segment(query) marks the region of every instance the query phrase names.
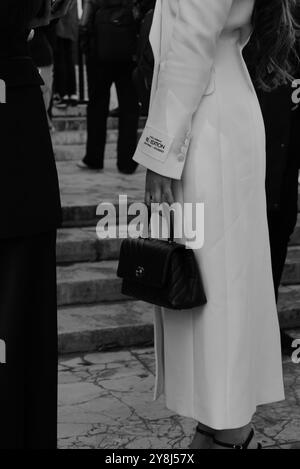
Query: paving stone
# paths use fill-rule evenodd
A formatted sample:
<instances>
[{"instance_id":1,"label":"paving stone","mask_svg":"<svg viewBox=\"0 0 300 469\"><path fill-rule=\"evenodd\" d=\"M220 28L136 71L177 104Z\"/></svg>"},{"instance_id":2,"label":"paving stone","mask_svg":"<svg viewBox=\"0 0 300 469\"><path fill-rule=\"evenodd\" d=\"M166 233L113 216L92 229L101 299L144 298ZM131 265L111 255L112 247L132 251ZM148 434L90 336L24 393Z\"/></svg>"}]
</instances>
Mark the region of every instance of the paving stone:
<instances>
[{"instance_id":1,"label":"paving stone","mask_svg":"<svg viewBox=\"0 0 300 469\"><path fill-rule=\"evenodd\" d=\"M63 366L65 370L65 368L76 368L84 364L82 357L78 356L75 357L69 356L69 359L67 356L66 358L62 357L59 361L60 366Z\"/></svg>"},{"instance_id":2,"label":"paving stone","mask_svg":"<svg viewBox=\"0 0 300 469\"><path fill-rule=\"evenodd\" d=\"M72 391L73 384L60 385L59 427L59 448L64 449L78 449L82 448L97 449L111 448L118 449L169 449L186 449L190 443L195 427L196 421L176 415L165 407L163 395L157 401L153 401L154 378L138 359L138 348L116 352L86 355L76 362L74 357L64 362L74 363L73 375L77 383ZM284 371L286 394L286 401L258 407L254 422L258 438L263 442L265 449L300 449L300 415L299 396L296 392L300 383L300 367L290 362L284 361ZM90 370L95 364L87 365L87 356L91 362L107 365L123 363L121 367L117 366L113 374L104 376L102 370ZM79 368L87 368L89 377L93 379L93 383L83 381ZM140 354L154 358L153 348L142 348Z\"/></svg>"},{"instance_id":3,"label":"paving stone","mask_svg":"<svg viewBox=\"0 0 300 469\"><path fill-rule=\"evenodd\" d=\"M58 429L60 437L61 441L62 440L66 438L75 438L81 435L85 435L86 434L91 430L92 430L93 426L89 424L65 424L63 423L58 425Z\"/></svg>"},{"instance_id":4,"label":"paving stone","mask_svg":"<svg viewBox=\"0 0 300 469\"><path fill-rule=\"evenodd\" d=\"M130 351L118 351L114 352L98 353L88 354L84 355L84 360L85 362L89 362L91 365L96 364L109 364L113 362L117 362L116 363L132 361L133 357Z\"/></svg>"},{"instance_id":5,"label":"paving stone","mask_svg":"<svg viewBox=\"0 0 300 469\"><path fill-rule=\"evenodd\" d=\"M131 362L123 366L104 371L99 373L98 383L102 387L108 391L113 392L115 396L119 396L119 393L128 393L133 390L138 388L142 382L144 391L146 393L150 387L151 390L152 384L152 377L139 362ZM131 405L131 402L124 401L127 405Z\"/></svg>"},{"instance_id":6,"label":"paving stone","mask_svg":"<svg viewBox=\"0 0 300 469\"><path fill-rule=\"evenodd\" d=\"M88 402L97 398L102 394L103 394L100 388L91 383L85 382L74 382L70 383L61 383L59 387L59 403L62 403L67 406L75 404L79 404L83 403Z\"/></svg>"},{"instance_id":7,"label":"paving stone","mask_svg":"<svg viewBox=\"0 0 300 469\"><path fill-rule=\"evenodd\" d=\"M59 384L63 384L76 383L78 379L71 371L66 371L60 370L59 379Z\"/></svg>"},{"instance_id":8,"label":"paving stone","mask_svg":"<svg viewBox=\"0 0 300 469\"><path fill-rule=\"evenodd\" d=\"M300 448L300 442L293 442L295 443L290 443L285 445L281 445L279 449L281 449L288 450L286 449L299 450Z\"/></svg>"},{"instance_id":9,"label":"paving stone","mask_svg":"<svg viewBox=\"0 0 300 469\"><path fill-rule=\"evenodd\" d=\"M119 425L127 421L131 414L131 410L124 404L120 400L109 395L97 399L93 398L91 401L87 402L70 405L63 405L60 411L60 421L63 423L83 423L87 424L92 423L98 423L100 422L106 425Z\"/></svg>"}]
</instances>

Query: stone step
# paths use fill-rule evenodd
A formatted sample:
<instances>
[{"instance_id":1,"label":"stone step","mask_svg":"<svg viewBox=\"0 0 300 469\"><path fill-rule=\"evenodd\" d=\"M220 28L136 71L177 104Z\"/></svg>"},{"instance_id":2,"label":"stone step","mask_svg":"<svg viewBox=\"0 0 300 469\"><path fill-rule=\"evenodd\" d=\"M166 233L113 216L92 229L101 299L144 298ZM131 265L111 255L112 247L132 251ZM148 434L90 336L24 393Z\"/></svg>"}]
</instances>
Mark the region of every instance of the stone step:
<instances>
[{"instance_id":1,"label":"stone step","mask_svg":"<svg viewBox=\"0 0 300 469\"><path fill-rule=\"evenodd\" d=\"M109 158L105 162L105 169L103 173L82 170L77 167L75 161L67 161L57 163L58 172L60 184L63 213L64 227L73 227L92 226L96 227L97 222L96 209L101 202L110 202L118 207L119 194L123 194L128 196L128 203L142 201L144 197L145 171L140 165L135 174L131 175L124 175L118 172L116 165L116 160Z\"/></svg>"},{"instance_id":2,"label":"stone step","mask_svg":"<svg viewBox=\"0 0 300 469\"><path fill-rule=\"evenodd\" d=\"M94 305L66 308L59 309L59 354L82 352L104 350L122 347L141 345L153 345L153 306L146 303L135 301L127 301L125 302L107 303Z\"/></svg>"},{"instance_id":3,"label":"stone step","mask_svg":"<svg viewBox=\"0 0 300 469\"><path fill-rule=\"evenodd\" d=\"M114 239L99 239L96 233L96 226L93 227L71 228L62 229L58 231L57 244L57 260L58 264L86 262L94 262L104 260L118 260L120 247L122 239L118 238ZM287 284L296 283L300 283L300 246L294 246L289 248L288 256L283 279L283 283ZM116 228L123 232L128 227L122 225Z\"/></svg>"},{"instance_id":4,"label":"stone step","mask_svg":"<svg viewBox=\"0 0 300 469\"><path fill-rule=\"evenodd\" d=\"M96 208L99 203L105 200L117 203L119 194L127 194L130 201L143 201L144 196L145 174L144 168L140 166L134 175L123 175L119 173L116 168L116 159L112 157L105 158L105 171L101 173L80 170L76 165L76 161L59 161L57 165L60 182L63 210L64 222L64 226L95 226L97 221L96 212ZM300 218L298 218L297 226L292 239L292 244L296 245L300 245ZM114 144L108 145L108 156ZM84 153L74 155L74 158L80 158ZM70 151L68 158L73 157Z\"/></svg>"},{"instance_id":5,"label":"stone step","mask_svg":"<svg viewBox=\"0 0 300 469\"><path fill-rule=\"evenodd\" d=\"M86 118L85 113L80 113L76 116L68 115L59 115L53 118L53 121L52 121L57 132L72 131L82 130L86 130ZM117 118L109 117L107 121L107 129L109 130L118 128L119 121ZM146 118L142 116L139 121L139 127L142 128L145 126Z\"/></svg>"},{"instance_id":6,"label":"stone step","mask_svg":"<svg viewBox=\"0 0 300 469\"><path fill-rule=\"evenodd\" d=\"M291 238L291 245L300 245L300 215L298 215L297 225L296 226L293 234ZM300 208L300 205L299 206Z\"/></svg>"},{"instance_id":7,"label":"stone step","mask_svg":"<svg viewBox=\"0 0 300 469\"><path fill-rule=\"evenodd\" d=\"M87 104L79 104L76 106L67 106L66 108L62 109L59 108L54 105L52 109L53 120L55 121L57 119L64 118L68 119L81 118L86 118L87 108ZM111 106L110 109L112 108Z\"/></svg>"},{"instance_id":8,"label":"stone step","mask_svg":"<svg viewBox=\"0 0 300 469\"><path fill-rule=\"evenodd\" d=\"M83 145L86 143L87 135L86 131L81 129L76 130L72 130L56 132L52 132L51 136L54 147L58 145ZM117 142L118 138L118 129L109 129L107 132L106 140L107 144ZM138 132L138 136L140 136L142 131L141 132L141 128Z\"/></svg>"},{"instance_id":9,"label":"stone step","mask_svg":"<svg viewBox=\"0 0 300 469\"><path fill-rule=\"evenodd\" d=\"M100 240L97 236L95 227L89 227L85 228L78 228L62 229L58 231L57 242L57 263L60 264L86 262L93 262L105 260L114 260L118 259L119 255L121 239L110 239Z\"/></svg>"},{"instance_id":10,"label":"stone step","mask_svg":"<svg viewBox=\"0 0 300 469\"><path fill-rule=\"evenodd\" d=\"M82 205L78 205L74 204L73 206L63 206L62 209L63 222L62 227L89 227L96 226L98 220L96 216L96 212L97 206L92 204Z\"/></svg>"},{"instance_id":11,"label":"stone step","mask_svg":"<svg viewBox=\"0 0 300 469\"><path fill-rule=\"evenodd\" d=\"M89 304L101 301L111 301L124 299L120 291L120 279L116 277L117 264L117 260L104 260L100 262L79 262L69 265L58 265L58 305L83 304L87 303ZM300 266L299 257L296 259L288 259L283 278L283 285L292 288L295 284L297 292L300 281L299 274ZM86 251L83 250L82 259L88 257L99 256L97 247L86 244ZM103 257L117 257L117 252L119 248L118 244L108 244L112 250L105 253L105 248L102 252ZM68 247L64 254L62 248L60 252L61 259L70 259L72 255ZM74 249L74 256L77 254ZM296 255L299 256L299 249ZM102 241L102 246L106 243Z\"/></svg>"},{"instance_id":12,"label":"stone step","mask_svg":"<svg viewBox=\"0 0 300 469\"><path fill-rule=\"evenodd\" d=\"M63 229L72 228L94 228L94 231L101 217L96 215L97 211L97 205L91 204L83 205L65 206L62 207L63 219L63 223L62 225ZM127 222L126 221L122 218L120 222L118 200L112 200L111 204L115 208L116 217L112 219L111 225L121 226L119 225ZM128 197L128 205L136 200ZM134 216L129 216L128 214L127 221L133 220Z\"/></svg>"},{"instance_id":13,"label":"stone step","mask_svg":"<svg viewBox=\"0 0 300 469\"><path fill-rule=\"evenodd\" d=\"M297 328L300 327L300 285L291 285L289 286L280 286L280 292L278 306L279 318L281 327L285 329Z\"/></svg>"},{"instance_id":14,"label":"stone step","mask_svg":"<svg viewBox=\"0 0 300 469\"><path fill-rule=\"evenodd\" d=\"M292 341L297 340L299 340L300 342L300 327L296 328L290 329L286 329L285 331L291 339Z\"/></svg>"},{"instance_id":15,"label":"stone step","mask_svg":"<svg viewBox=\"0 0 300 469\"><path fill-rule=\"evenodd\" d=\"M282 283L283 285L287 285L300 284L300 246L294 246L289 248L286 262L283 274Z\"/></svg>"},{"instance_id":16,"label":"stone step","mask_svg":"<svg viewBox=\"0 0 300 469\"><path fill-rule=\"evenodd\" d=\"M82 160L85 155L85 151L86 149L85 145L55 145L54 148L55 159L57 162L76 161ZM117 146L116 142L114 143L107 143L105 150L105 160L110 159L116 159L117 155Z\"/></svg>"},{"instance_id":17,"label":"stone step","mask_svg":"<svg viewBox=\"0 0 300 469\"><path fill-rule=\"evenodd\" d=\"M57 269L58 283L58 305L88 304L95 303L102 301L109 301L124 300L124 296L121 293L121 281L116 275L118 260L104 260L100 262L81 262L69 265L58 265ZM282 287L286 289L292 289L284 291L299 291L299 285L294 285L290 284Z\"/></svg>"},{"instance_id":18,"label":"stone step","mask_svg":"<svg viewBox=\"0 0 300 469\"><path fill-rule=\"evenodd\" d=\"M59 308L59 350L60 354L80 352L88 352L112 349L121 347L153 345L153 305L137 301L123 301L111 303L103 303L92 305ZM291 330L296 334L295 329L300 328L300 287L282 287L279 305L279 316L281 327Z\"/></svg>"},{"instance_id":19,"label":"stone step","mask_svg":"<svg viewBox=\"0 0 300 469\"><path fill-rule=\"evenodd\" d=\"M57 290L59 306L87 304L91 304L108 301L118 301L126 299L121 293L121 281L116 274L118 261L106 261L98 262L85 262L68 265L59 265L57 268L57 281L58 285Z\"/></svg>"}]
</instances>

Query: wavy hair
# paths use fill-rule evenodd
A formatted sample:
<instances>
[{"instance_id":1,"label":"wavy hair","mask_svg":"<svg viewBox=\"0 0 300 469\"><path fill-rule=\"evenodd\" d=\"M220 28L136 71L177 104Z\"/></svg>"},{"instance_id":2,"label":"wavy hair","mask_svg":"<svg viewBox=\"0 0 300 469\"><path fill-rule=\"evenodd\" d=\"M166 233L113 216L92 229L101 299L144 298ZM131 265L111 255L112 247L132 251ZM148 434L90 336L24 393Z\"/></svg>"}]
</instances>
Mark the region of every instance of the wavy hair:
<instances>
[{"instance_id":1,"label":"wavy hair","mask_svg":"<svg viewBox=\"0 0 300 469\"><path fill-rule=\"evenodd\" d=\"M292 80L296 65L298 61L297 48L297 42L299 39L299 29L297 19L300 10L299 0L256 0L252 21L253 27L253 32L250 45L250 62L256 84L259 88L269 91Z\"/></svg>"}]
</instances>

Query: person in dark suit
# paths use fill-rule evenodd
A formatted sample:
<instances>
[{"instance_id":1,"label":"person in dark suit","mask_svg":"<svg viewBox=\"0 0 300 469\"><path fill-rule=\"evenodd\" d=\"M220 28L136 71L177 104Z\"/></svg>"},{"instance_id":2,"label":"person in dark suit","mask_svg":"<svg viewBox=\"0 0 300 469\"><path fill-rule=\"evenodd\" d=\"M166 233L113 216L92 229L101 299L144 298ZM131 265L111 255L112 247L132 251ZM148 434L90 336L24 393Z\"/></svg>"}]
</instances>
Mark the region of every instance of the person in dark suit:
<instances>
[{"instance_id":1,"label":"person in dark suit","mask_svg":"<svg viewBox=\"0 0 300 469\"><path fill-rule=\"evenodd\" d=\"M78 17L77 2L73 2L68 14L59 20L56 26L55 68L55 94L61 98L56 105L64 107L70 104L75 106L78 102L76 78L75 57L75 47L78 35Z\"/></svg>"},{"instance_id":2,"label":"person in dark suit","mask_svg":"<svg viewBox=\"0 0 300 469\"><path fill-rule=\"evenodd\" d=\"M6 103L0 105L0 152L1 156L0 189L1 211L0 220L0 339L5 346L6 357L0 365L0 449L55 449L57 436L57 333L55 248L57 227L61 224L61 210L57 175L41 88L42 81L37 69L29 56L27 39L32 26L46 23L50 18L50 0L0 0L0 78L6 89Z\"/></svg>"},{"instance_id":3,"label":"person in dark suit","mask_svg":"<svg viewBox=\"0 0 300 469\"><path fill-rule=\"evenodd\" d=\"M297 221L298 207L298 186L299 152L297 141L296 115L292 111L291 86L284 86L271 93L258 92L265 123L267 140L267 158L266 187L268 218L273 274L275 293L277 298L287 254L288 245Z\"/></svg>"},{"instance_id":4,"label":"person in dark suit","mask_svg":"<svg viewBox=\"0 0 300 469\"><path fill-rule=\"evenodd\" d=\"M104 165L104 156L106 140L107 120L109 113L110 88L115 82L119 103L119 131L117 155L117 167L120 172L126 174L133 174L138 166L132 159L136 146L139 115L138 99L132 78L135 63L133 58L121 60L115 57L113 51L108 59L99 58L96 45L97 30L95 24L97 12L109 3L105 0L85 0L83 6L83 13L80 24L80 40L83 51L86 55L89 99L87 111L87 141L85 158L77 164L82 169L102 170ZM124 2L117 0L111 4L117 8L124 9ZM112 41L106 40L104 45L107 49ZM133 0L127 0L127 7L129 8ZM119 37L113 37L116 43Z\"/></svg>"}]
</instances>

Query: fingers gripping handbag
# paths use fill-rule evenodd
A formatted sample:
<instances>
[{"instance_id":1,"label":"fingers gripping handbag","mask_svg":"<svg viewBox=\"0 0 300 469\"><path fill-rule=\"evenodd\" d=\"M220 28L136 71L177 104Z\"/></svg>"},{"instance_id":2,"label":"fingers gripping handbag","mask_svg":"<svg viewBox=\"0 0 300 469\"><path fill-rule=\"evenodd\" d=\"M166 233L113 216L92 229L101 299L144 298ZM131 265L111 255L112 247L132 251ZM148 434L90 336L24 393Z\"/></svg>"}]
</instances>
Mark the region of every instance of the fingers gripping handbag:
<instances>
[{"instance_id":1,"label":"fingers gripping handbag","mask_svg":"<svg viewBox=\"0 0 300 469\"><path fill-rule=\"evenodd\" d=\"M123 241L121 246L118 270L117 275L123 279L122 294L153 304L175 310L192 308L204 305L207 301L198 264L195 257L194 251L174 241L174 220L171 216L170 225L170 240L155 239L151 237L134 239L128 238Z\"/></svg>"}]
</instances>

